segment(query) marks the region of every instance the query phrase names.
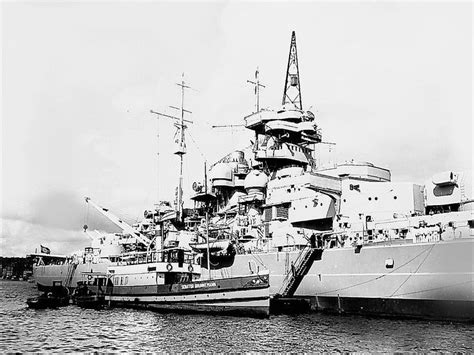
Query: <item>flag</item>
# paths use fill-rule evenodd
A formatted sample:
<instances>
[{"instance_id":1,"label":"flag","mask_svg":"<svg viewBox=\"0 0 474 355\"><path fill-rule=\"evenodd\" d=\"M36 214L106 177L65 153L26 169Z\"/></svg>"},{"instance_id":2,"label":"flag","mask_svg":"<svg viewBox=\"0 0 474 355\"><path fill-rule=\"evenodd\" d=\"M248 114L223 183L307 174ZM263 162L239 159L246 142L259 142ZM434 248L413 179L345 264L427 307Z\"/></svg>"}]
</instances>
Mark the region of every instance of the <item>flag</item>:
<instances>
[{"instance_id":1,"label":"flag","mask_svg":"<svg viewBox=\"0 0 474 355\"><path fill-rule=\"evenodd\" d=\"M40 245L41 251L41 253L46 254L50 254L50 250L49 248L42 245Z\"/></svg>"}]
</instances>

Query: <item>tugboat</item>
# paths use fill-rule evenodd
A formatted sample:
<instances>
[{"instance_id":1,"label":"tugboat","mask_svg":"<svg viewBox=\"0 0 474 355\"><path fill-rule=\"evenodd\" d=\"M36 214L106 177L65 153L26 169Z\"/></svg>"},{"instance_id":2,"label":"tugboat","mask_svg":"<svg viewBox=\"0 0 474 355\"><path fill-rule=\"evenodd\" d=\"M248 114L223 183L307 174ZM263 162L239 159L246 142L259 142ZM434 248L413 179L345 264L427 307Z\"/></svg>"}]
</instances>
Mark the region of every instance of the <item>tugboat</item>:
<instances>
[{"instance_id":1,"label":"tugboat","mask_svg":"<svg viewBox=\"0 0 474 355\"><path fill-rule=\"evenodd\" d=\"M98 309L102 309L105 305L105 290L107 283L107 275L103 273L93 272L83 272L83 281L78 282L78 284L74 291L73 298L74 302L81 308Z\"/></svg>"},{"instance_id":2,"label":"tugboat","mask_svg":"<svg viewBox=\"0 0 474 355\"><path fill-rule=\"evenodd\" d=\"M167 312L192 312L213 313L262 317L268 317L270 304L269 291L269 277L267 269L248 276L213 279L207 274L202 275L200 261L196 254L188 252L181 248L171 248L148 253L137 253L132 255L122 256L122 263L108 268L108 281L106 290L105 299L110 306L120 306L136 308L144 308Z\"/></svg>"}]
</instances>

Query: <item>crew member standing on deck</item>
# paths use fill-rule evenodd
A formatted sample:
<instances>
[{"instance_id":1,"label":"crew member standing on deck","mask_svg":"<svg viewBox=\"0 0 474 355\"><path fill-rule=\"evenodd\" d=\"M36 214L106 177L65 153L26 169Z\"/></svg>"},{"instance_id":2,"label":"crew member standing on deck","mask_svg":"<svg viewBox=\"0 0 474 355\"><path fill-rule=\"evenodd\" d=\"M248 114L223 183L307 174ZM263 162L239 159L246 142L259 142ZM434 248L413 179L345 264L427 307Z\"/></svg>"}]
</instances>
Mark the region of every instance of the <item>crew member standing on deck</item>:
<instances>
[{"instance_id":1,"label":"crew member standing on deck","mask_svg":"<svg viewBox=\"0 0 474 355\"><path fill-rule=\"evenodd\" d=\"M318 234L317 239L317 247L321 249L323 248L323 242L320 234L319 236Z\"/></svg>"}]
</instances>

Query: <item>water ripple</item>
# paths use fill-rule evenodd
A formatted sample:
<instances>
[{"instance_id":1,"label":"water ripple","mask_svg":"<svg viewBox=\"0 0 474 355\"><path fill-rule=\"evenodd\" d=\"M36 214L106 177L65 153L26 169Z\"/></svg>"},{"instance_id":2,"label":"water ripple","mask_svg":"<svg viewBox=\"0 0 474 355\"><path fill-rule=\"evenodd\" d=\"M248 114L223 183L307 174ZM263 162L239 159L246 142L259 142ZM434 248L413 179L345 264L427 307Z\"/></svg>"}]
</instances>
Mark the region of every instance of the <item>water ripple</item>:
<instances>
[{"instance_id":1,"label":"water ripple","mask_svg":"<svg viewBox=\"0 0 474 355\"><path fill-rule=\"evenodd\" d=\"M128 309L88 310L73 306L55 309L39 310L28 309L26 299L37 293L32 284L21 282L0 281L0 352L165 352L241 352L258 351L291 352L404 352L408 351L425 352L472 352L473 325L458 323L436 322L312 314L295 316L281 315L265 319L239 318L224 316L161 314L153 312Z\"/></svg>"}]
</instances>

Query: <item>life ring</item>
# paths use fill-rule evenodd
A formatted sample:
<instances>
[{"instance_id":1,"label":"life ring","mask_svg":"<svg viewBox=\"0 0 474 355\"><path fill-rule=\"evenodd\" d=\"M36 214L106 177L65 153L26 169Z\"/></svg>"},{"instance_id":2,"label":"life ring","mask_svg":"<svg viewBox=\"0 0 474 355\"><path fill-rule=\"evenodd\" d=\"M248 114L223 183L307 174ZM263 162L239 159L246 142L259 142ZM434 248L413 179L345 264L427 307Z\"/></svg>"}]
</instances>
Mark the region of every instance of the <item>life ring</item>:
<instances>
[{"instance_id":1,"label":"life ring","mask_svg":"<svg viewBox=\"0 0 474 355\"><path fill-rule=\"evenodd\" d=\"M93 279L93 276L92 275L88 275L88 279L89 281Z\"/></svg>"},{"instance_id":2,"label":"life ring","mask_svg":"<svg viewBox=\"0 0 474 355\"><path fill-rule=\"evenodd\" d=\"M172 271L173 268L171 264L169 262L166 267L167 271L170 271L168 272Z\"/></svg>"},{"instance_id":3,"label":"life ring","mask_svg":"<svg viewBox=\"0 0 474 355\"><path fill-rule=\"evenodd\" d=\"M194 270L192 265L191 264L188 266L188 270L191 274L193 271Z\"/></svg>"}]
</instances>

